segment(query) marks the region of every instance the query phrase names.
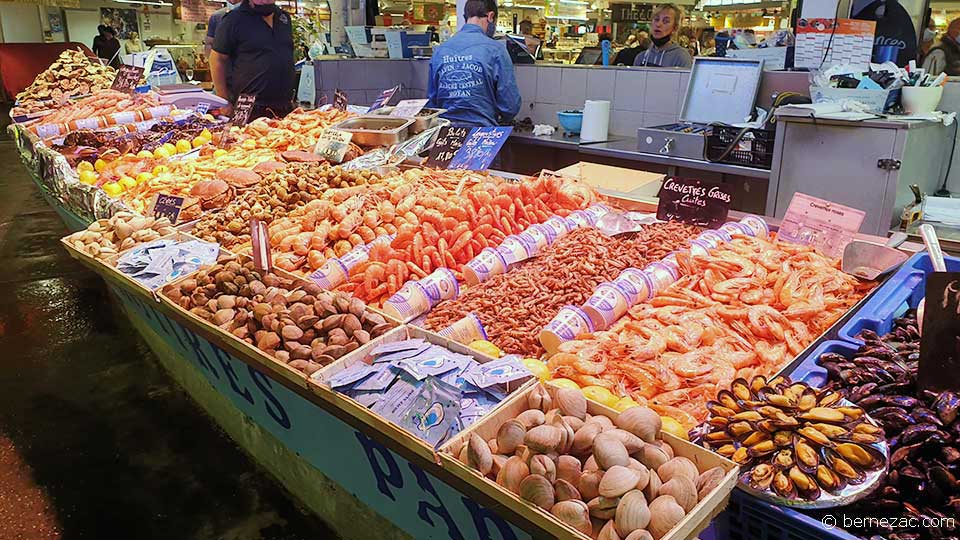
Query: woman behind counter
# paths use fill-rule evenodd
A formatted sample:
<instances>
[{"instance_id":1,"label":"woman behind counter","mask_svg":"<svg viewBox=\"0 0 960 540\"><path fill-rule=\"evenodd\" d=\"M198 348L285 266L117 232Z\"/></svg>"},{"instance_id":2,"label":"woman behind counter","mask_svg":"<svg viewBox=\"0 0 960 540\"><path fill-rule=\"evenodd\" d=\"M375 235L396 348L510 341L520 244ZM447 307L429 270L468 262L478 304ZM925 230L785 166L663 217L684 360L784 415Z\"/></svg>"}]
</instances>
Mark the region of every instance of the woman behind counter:
<instances>
[{"instance_id":1,"label":"woman behind counter","mask_svg":"<svg viewBox=\"0 0 960 540\"><path fill-rule=\"evenodd\" d=\"M692 64L692 58L688 50L674 42L674 38L677 34L683 17L683 10L674 4L664 4L656 8L654 12L651 27L651 36L652 46L644 52L637 55L633 65L648 67L674 67L689 68Z\"/></svg>"}]
</instances>

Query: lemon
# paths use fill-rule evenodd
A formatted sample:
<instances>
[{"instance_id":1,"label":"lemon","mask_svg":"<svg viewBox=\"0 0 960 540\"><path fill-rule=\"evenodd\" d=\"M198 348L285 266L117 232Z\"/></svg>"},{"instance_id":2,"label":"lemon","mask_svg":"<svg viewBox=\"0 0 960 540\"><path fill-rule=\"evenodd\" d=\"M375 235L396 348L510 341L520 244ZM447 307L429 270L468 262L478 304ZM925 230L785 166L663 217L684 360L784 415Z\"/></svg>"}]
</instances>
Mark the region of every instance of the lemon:
<instances>
[{"instance_id":1,"label":"lemon","mask_svg":"<svg viewBox=\"0 0 960 540\"><path fill-rule=\"evenodd\" d=\"M99 177L98 173L92 170L82 170L79 174L79 178L80 182L86 184L91 185L95 185L98 181Z\"/></svg>"},{"instance_id":2,"label":"lemon","mask_svg":"<svg viewBox=\"0 0 960 540\"><path fill-rule=\"evenodd\" d=\"M136 154L136 157L139 158L144 159L148 159L153 157L153 153L147 150L142 150Z\"/></svg>"},{"instance_id":3,"label":"lemon","mask_svg":"<svg viewBox=\"0 0 960 540\"><path fill-rule=\"evenodd\" d=\"M470 343L469 347L474 350L488 355L498 359L502 355L502 351L494 344L488 341L482 340L477 340Z\"/></svg>"},{"instance_id":4,"label":"lemon","mask_svg":"<svg viewBox=\"0 0 960 540\"><path fill-rule=\"evenodd\" d=\"M525 358L521 361L529 371L535 376L541 380L548 380L550 377L550 372L546 365L546 363L540 360L533 358Z\"/></svg>"},{"instance_id":5,"label":"lemon","mask_svg":"<svg viewBox=\"0 0 960 540\"><path fill-rule=\"evenodd\" d=\"M245 140L241 143L241 147L246 150L251 150L256 149L257 145L255 140L251 139L246 139L248 140Z\"/></svg>"},{"instance_id":6,"label":"lemon","mask_svg":"<svg viewBox=\"0 0 960 540\"><path fill-rule=\"evenodd\" d=\"M210 114L205 114L201 117L204 119L211 122L215 120L215 118ZM203 131L207 131L206 129Z\"/></svg>"},{"instance_id":7,"label":"lemon","mask_svg":"<svg viewBox=\"0 0 960 540\"><path fill-rule=\"evenodd\" d=\"M608 389L600 386L587 386L582 388L582 391L585 397L591 400L602 404L609 407L613 407L619 400L619 397L615 395Z\"/></svg>"},{"instance_id":8,"label":"lemon","mask_svg":"<svg viewBox=\"0 0 960 540\"><path fill-rule=\"evenodd\" d=\"M141 184L150 180L154 177L150 172L142 172L137 175L136 180L136 184Z\"/></svg>"},{"instance_id":9,"label":"lemon","mask_svg":"<svg viewBox=\"0 0 960 540\"><path fill-rule=\"evenodd\" d=\"M213 138L213 134L209 131L209 129L204 128L200 133L198 136L210 140Z\"/></svg>"},{"instance_id":10,"label":"lemon","mask_svg":"<svg viewBox=\"0 0 960 540\"><path fill-rule=\"evenodd\" d=\"M102 172L108 165L108 163L102 159L97 159L94 164L94 169L98 172Z\"/></svg>"},{"instance_id":11,"label":"lemon","mask_svg":"<svg viewBox=\"0 0 960 540\"><path fill-rule=\"evenodd\" d=\"M155 176L159 175L163 173L169 172L169 168L167 166L163 165L156 165L151 172Z\"/></svg>"},{"instance_id":12,"label":"lemon","mask_svg":"<svg viewBox=\"0 0 960 540\"><path fill-rule=\"evenodd\" d=\"M82 161L77 164L77 172L90 171L94 171L94 167L92 163L86 161Z\"/></svg>"},{"instance_id":13,"label":"lemon","mask_svg":"<svg viewBox=\"0 0 960 540\"><path fill-rule=\"evenodd\" d=\"M639 405L633 398L629 397L625 397L619 400L611 407L620 412L621 412L629 408L634 407Z\"/></svg>"},{"instance_id":14,"label":"lemon","mask_svg":"<svg viewBox=\"0 0 960 540\"><path fill-rule=\"evenodd\" d=\"M164 146L162 146L157 148L154 152L154 157L158 159L168 158L173 154Z\"/></svg>"},{"instance_id":15,"label":"lemon","mask_svg":"<svg viewBox=\"0 0 960 540\"><path fill-rule=\"evenodd\" d=\"M191 142L185 139L182 139L176 142L176 148L177 152L181 153L185 153L190 151L193 147L191 144Z\"/></svg>"},{"instance_id":16,"label":"lemon","mask_svg":"<svg viewBox=\"0 0 960 540\"><path fill-rule=\"evenodd\" d=\"M122 176L118 182L124 190L129 189L136 186L137 184L135 179L129 176Z\"/></svg>"},{"instance_id":17,"label":"lemon","mask_svg":"<svg viewBox=\"0 0 960 540\"><path fill-rule=\"evenodd\" d=\"M213 154L214 158L218 158L227 154L227 150L223 149L218 149L213 152Z\"/></svg>"},{"instance_id":18,"label":"lemon","mask_svg":"<svg viewBox=\"0 0 960 540\"><path fill-rule=\"evenodd\" d=\"M115 182L109 182L102 186L103 190L111 197L115 197L121 194L124 188L119 184Z\"/></svg>"},{"instance_id":19,"label":"lemon","mask_svg":"<svg viewBox=\"0 0 960 540\"><path fill-rule=\"evenodd\" d=\"M177 153L177 146L172 143L168 142L162 145L162 148L166 149L169 155L173 155Z\"/></svg>"},{"instance_id":20,"label":"lemon","mask_svg":"<svg viewBox=\"0 0 960 540\"><path fill-rule=\"evenodd\" d=\"M580 389L579 385L575 382L569 379L565 378L558 378L552 379L548 383L561 388Z\"/></svg>"},{"instance_id":21,"label":"lemon","mask_svg":"<svg viewBox=\"0 0 960 540\"><path fill-rule=\"evenodd\" d=\"M198 136L194 138L193 138L191 143L193 148L196 148L202 146L210 141L204 137Z\"/></svg>"},{"instance_id":22,"label":"lemon","mask_svg":"<svg viewBox=\"0 0 960 540\"><path fill-rule=\"evenodd\" d=\"M682 426L680 422L673 418L668 416L661 416L662 426L662 431L669 433L685 440L689 440L687 430Z\"/></svg>"}]
</instances>

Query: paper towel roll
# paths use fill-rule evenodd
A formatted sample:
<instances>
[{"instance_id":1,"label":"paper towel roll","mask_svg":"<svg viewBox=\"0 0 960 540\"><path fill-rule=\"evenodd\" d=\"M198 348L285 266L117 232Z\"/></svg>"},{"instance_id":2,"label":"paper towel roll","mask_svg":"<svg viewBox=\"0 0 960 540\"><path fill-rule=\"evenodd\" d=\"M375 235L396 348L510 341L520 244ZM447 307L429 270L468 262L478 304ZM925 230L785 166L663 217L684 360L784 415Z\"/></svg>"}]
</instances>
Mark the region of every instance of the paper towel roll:
<instances>
[{"instance_id":1,"label":"paper towel roll","mask_svg":"<svg viewBox=\"0 0 960 540\"><path fill-rule=\"evenodd\" d=\"M610 101L598 100L587 100L584 105L582 126L580 136L581 142L601 142L608 140L609 113L610 109Z\"/></svg>"}]
</instances>

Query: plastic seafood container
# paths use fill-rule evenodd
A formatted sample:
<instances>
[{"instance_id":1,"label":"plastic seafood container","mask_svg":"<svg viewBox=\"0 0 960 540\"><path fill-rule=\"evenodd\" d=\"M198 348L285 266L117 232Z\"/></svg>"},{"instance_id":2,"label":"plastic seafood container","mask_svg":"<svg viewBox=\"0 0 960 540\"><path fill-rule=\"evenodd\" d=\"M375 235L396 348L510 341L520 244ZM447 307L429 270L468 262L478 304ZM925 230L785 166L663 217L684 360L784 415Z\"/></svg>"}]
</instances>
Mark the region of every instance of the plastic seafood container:
<instances>
[{"instance_id":1,"label":"plastic seafood container","mask_svg":"<svg viewBox=\"0 0 960 540\"><path fill-rule=\"evenodd\" d=\"M929 255L925 251L912 256L888 279L856 310L846 323L841 326L838 335L839 339L859 344L864 342L856 337L864 330L870 330L882 335L891 330L893 321L909 309L917 307L924 294L927 274L933 271ZM960 271L960 258L944 256L948 271Z\"/></svg>"}]
</instances>

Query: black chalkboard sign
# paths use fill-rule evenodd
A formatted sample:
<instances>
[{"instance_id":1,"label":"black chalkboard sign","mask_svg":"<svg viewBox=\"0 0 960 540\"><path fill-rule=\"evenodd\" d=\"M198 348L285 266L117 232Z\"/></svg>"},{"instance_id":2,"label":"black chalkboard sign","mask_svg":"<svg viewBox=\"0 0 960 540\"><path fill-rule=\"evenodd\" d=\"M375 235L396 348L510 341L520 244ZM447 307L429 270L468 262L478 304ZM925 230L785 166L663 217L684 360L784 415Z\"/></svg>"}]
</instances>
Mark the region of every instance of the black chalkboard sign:
<instances>
[{"instance_id":1,"label":"black chalkboard sign","mask_svg":"<svg viewBox=\"0 0 960 540\"><path fill-rule=\"evenodd\" d=\"M158 218L163 217L167 217L172 224L176 224L184 202L184 197L175 196L161 193L159 193L154 204L152 213L154 217Z\"/></svg>"},{"instance_id":2,"label":"black chalkboard sign","mask_svg":"<svg viewBox=\"0 0 960 540\"><path fill-rule=\"evenodd\" d=\"M143 77L144 72L144 68L135 66L125 65L121 65L111 86L112 90L129 93L133 93Z\"/></svg>"},{"instance_id":3,"label":"black chalkboard sign","mask_svg":"<svg viewBox=\"0 0 960 540\"><path fill-rule=\"evenodd\" d=\"M234 113L230 124L241 127L247 124L249 120L256 100L256 96L251 94L242 94L238 97L234 107Z\"/></svg>"},{"instance_id":4,"label":"black chalkboard sign","mask_svg":"<svg viewBox=\"0 0 960 540\"><path fill-rule=\"evenodd\" d=\"M488 169L512 131L513 127L478 127L472 128L469 135L448 165L448 169L456 169L482 171Z\"/></svg>"},{"instance_id":5,"label":"black chalkboard sign","mask_svg":"<svg viewBox=\"0 0 960 540\"><path fill-rule=\"evenodd\" d=\"M446 126L440 129L435 145L430 150L426 166L441 169L445 169L462 146L466 138L470 132L470 128L462 127Z\"/></svg>"},{"instance_id":6,"label":"black chalkboard sign","mask_svg":"<svg viewBox=\"0 0 960 540\"><path fill-rule=\"evenodd\" d=\"M926 284L919 367L918 368L918 384L923 388L936 391L945 390L957 391L960 387L960 272L936 272L928 275Z\"/></svg>"},{"instance_id":7,"label":"black chalkboard sign","mask_svg":"<svg viewBox=\"0 0 960 540\"><path fill-rule=\"evenodd\" d=\"M722 224L726 221L732 199L729 187L723 184L687 178L670 177L665 180L659 194L659 202L657 212L657 219L668 221L677 221L708 228L715 228Z\"/></svg>"}]
</instances>

